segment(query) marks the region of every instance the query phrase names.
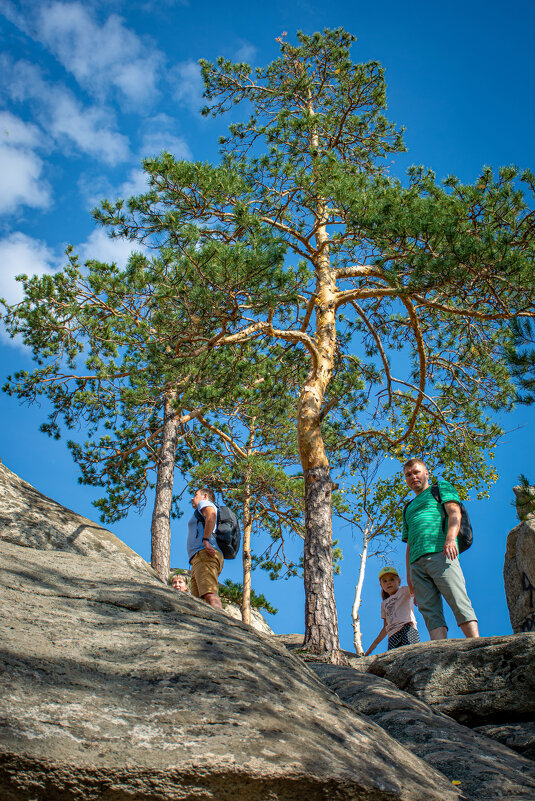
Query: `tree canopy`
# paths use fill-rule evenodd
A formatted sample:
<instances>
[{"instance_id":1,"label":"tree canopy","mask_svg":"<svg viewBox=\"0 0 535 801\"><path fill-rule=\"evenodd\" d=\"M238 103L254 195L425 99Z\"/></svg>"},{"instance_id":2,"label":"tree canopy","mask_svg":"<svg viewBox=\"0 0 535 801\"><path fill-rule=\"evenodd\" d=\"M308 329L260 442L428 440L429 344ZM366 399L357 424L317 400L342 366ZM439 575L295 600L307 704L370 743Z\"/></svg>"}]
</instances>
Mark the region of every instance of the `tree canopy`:
<instances>
[{"instance_id":1,"label":"tree canopy","mask_svg":"<svg viewBox=\"0 0 535 801\"><path fill-rule=\"evenodd\" d=\"M219 270L219 260L208 259L200 283L186 287L193 301L210 296L213 311L194 340L171 336L170 351L159 349L159 367L164 373L180 354L197 358L215 351L234 353L238 365L242 344L253 341L268 349L275 342L294 353L300 382L295 411L297 439L305 489L305 641L308 649L336 655L339 647L332 575L332 468L341 467L359 444L391 452L410 438L421 415L426 415L454 444L461 435L493 437L488 410L509 408L514 393L504 355L510 339L509 320L533 316L535 305L533 213L526 198L533 195L534 175L511 167L483 170L474 184L464 184L452 176L439 183L431 171L414 165L403 182L389 175L391 157L403 150L402 130L385 118L386 84L379 62L353 63L349 52L355 38L340 28L309 36L298 32L296 45L279 37L280 56L263 69L229 61L201 62L207 104L204 114L219 115L236 110L239 117L222 140L220 164L176 160L168 153L144 162L150 189L139 197L101 204L95 217L111 234L192 259L200 253L230 252L232 269ZM162 316L173 310L173 290L161 298Z\"/></svg>"}]
</instances>

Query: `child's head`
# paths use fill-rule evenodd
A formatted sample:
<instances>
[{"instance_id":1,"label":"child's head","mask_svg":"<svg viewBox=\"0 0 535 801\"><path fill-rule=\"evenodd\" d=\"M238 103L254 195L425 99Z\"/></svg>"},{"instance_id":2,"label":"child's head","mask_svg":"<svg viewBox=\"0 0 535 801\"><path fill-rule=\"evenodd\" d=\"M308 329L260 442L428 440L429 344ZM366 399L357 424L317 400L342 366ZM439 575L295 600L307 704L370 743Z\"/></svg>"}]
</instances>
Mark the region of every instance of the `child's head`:
<instances>
[{"instance_id":1,"label":"child's head","mask_svg":"<svg viewBox=\"0 0 535 801\"><path fill-rule=\"evenodd\" d=\"M381 569L379 573L379 579L381 588L382 598L384 600L397 592L401 584L401 580L397 571L394 567L388 566Z\"/></svg>"},{"instance_id":2,"label":"child's head","mask_svg":"<svg viewBox=\"0 0 535 801\"><path fill-rule=\"evenodd\" d=\"M187 592L189 591L187 579L185 575L176 573L171 577L171 586L175 589L182 592Z\"/></svg>"}]
</instances>

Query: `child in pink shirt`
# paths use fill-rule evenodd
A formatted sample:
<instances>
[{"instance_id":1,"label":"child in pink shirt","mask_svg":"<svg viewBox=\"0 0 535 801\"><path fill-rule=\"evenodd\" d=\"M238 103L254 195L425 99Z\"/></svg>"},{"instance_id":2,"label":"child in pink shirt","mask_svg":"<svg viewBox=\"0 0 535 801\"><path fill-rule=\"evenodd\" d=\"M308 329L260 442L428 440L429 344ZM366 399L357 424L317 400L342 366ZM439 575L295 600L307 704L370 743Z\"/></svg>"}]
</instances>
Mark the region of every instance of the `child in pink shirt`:
<instances>
[{"instance_id":1,"label":"child in pink shirt","mask_svg":"<svg viewBox=\"0 0 535 801\"><path fill-rule=\"evenodd\" d=\"M380 569L379 577L382 593L381 616L384 621L383 627L375 640L366 652L365 656L369 655L384 638L388 635L388 650L420 642L414 611L412 596L407 586L401 586L401 580L396 569L390 566Z\"/></svg>"}]
</instances>

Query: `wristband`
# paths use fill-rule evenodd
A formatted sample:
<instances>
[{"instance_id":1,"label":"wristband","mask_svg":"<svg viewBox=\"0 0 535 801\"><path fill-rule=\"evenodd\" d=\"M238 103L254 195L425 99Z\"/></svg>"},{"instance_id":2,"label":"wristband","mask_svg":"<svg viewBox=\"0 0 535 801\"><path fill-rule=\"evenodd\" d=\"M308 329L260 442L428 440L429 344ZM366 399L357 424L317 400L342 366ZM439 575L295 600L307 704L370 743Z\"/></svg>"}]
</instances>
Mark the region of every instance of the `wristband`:
<instances>
[{"instance_id":1,"label":"wristband","mask_svg":"<svg viewBox=\"0 0 535 801\"><path fill-rule=\"evenodd\" d=\"M209 538L203 538L202 542L203 540L203 542L208 541L209 543Z\"/></svg>"}]
</instances>

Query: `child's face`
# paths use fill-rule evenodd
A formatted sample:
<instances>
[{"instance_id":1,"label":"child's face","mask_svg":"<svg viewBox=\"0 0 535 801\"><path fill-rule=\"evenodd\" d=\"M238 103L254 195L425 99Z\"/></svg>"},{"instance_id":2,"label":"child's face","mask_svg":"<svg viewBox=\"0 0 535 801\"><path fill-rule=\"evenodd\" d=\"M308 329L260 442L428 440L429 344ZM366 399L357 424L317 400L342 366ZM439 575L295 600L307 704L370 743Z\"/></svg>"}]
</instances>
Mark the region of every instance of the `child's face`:
<instances>
[{"instance_id":1,"label":"child's face","mask_svg":"<svg viewBox=\"0 0 535 801\"><path fill-rule=\"evenodd\" d=\"M380 578L380 584L383 590L389 595L395 594L399 588L401 584L400 577L392 573L387 573Z\"/></svg>"},{"instance_id":2,"label":"child's face","mask_svg":"<svg viewBox=\"0 0 535 801\"><path fill-rule=\"evenodd\" d=\"M172 581L172 587L177 590L184 592L187 592L188 588L186 580L184 576L174 574Z\"/></svg>"}]
</instances>

